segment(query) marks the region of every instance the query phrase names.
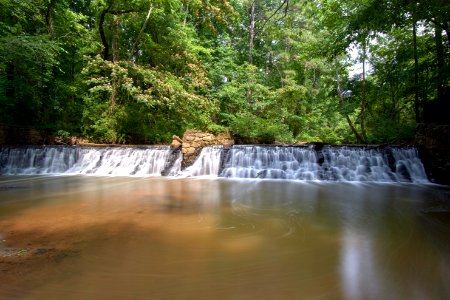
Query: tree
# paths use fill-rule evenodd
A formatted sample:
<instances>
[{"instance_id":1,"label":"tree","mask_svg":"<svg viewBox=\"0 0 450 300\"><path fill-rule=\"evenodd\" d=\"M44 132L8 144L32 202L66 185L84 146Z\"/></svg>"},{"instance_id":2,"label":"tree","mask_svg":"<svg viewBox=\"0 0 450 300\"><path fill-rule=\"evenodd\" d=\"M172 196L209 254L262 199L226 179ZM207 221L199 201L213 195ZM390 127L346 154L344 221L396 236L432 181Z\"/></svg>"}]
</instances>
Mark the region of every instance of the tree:
<instances>
[{"instance_id":1,"label":"tree","mask_svg":"<svg viewBox=\"0 0 450 300\"><path fill-rule=\"evenodd\" d=\"M63 126L73 128L79 125L77 119L79 95L76 78L83 63L83 55L89 52L95 45L84 25L87 19L83 14L78 12L65 1L0 1L2 15L0 25L1 36L0 51L1 60L0 67L1 89L0 94L2 122L17 125L31 125L51 133Z\"/></svg>"},{"instance_id":2,"label":"tree","mask_svg":"<svg viewBox=\"0 0 450 300\"><path fill-rule=\"evenodd\" d=\"M433 100L445 101L450 77L449 18L447 1L373 0L356 1L318 0L259 0L239 1L217 0L100 0L84 1L62 0L0 0L0 105L1 122L16 125L29 125L50 133L63 131L87 137L94 141L121 143L155 143L168 142L173 134L181 134L187 128L230 130L242 141L267 142L321 141L339 143L396 142L411 139L416 122L423 121L424 107ZM361 74L349 74L349 66L356 63L364 65ZM351 47L358 49L358 56L354 62L349 56Z\"/></svg>"}]
</instances>

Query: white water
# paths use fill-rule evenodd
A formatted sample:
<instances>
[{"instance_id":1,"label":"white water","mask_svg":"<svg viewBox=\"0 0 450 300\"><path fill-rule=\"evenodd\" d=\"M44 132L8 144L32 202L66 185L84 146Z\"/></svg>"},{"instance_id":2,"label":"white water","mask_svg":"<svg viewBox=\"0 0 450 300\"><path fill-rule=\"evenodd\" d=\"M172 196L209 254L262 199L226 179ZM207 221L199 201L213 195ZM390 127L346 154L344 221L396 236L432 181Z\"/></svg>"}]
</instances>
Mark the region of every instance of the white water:
<instances>
[{"instance_id":1,"label":"white water","mask_svg":"<svg viewBox=\"0 0 450 300\"><path fill-rule=\"evenodd\" d=\"M0 147L0 175L72 174L109 175L120 176L161 176L162 171L169 176L180 176L185 177L196 176L274 179L326 181L373 182L402 182L425 183L429 181L415 148L399 148L393 147L379 148L335 146L327 146L317 151L311 146L234 146L225 153L222 146L212 146L204 147L193 165L181 171L182 157L180 152L174 157L169 147L60 147L56 146L42 147Z\"/></svg>"},{"instance_id":2,"label":"white water","mask_svg":"<svg viewBox=\"0 0 450 300\"><path fill-rule=\"evenodd\" d=\"M396 161L396 173L400 174L402 181L423 182L428 182L426 173L423 165L421 161L415 148L400 148L402 149L393 148L392 153Z\"/></svg>"},{"instance_id":3,"label":"white water","mask_svg":"<svg viewBox=\"0 0 450 300\"><path fill-rule=\"evenodd\" d=\"M312 147L272 147L250 146L234 146L228 153L221 176L226 177L249 178L286 179L309 180L318 180L318 172L319 168L315 151Z\"/></svg>"},{"instance_id":4,"label":"white water","mask_svg":"<svg viewBox=\"0 0 450 300\"><path fill-rule=\"evenodd\" d=\"M422 163L415 148L372 148L337 146L326 146L320 151L314 150L312 146L308 147L287 147L235 146L228 153L221 176L235 178L256 178L306 180L337 181L364 182L403 182L426 183L428 180ZM319 157L323 157L320 163Z\"/></svg>"},{"instance_id":5,"label":"white water","mask_svg":"<svg viewBox=\"0 0 450 300\"><path fill-rule=\"evenodd\" d=\"M180 174L182 165L183 157L182 152L180 151L178 151L177 157L169 171L167 175L168 176L177 176Z\"/></svg>"},{"instance_id":6,"label":"white water","mask_svg":"<svg viewBox=\"0 0 450 300\"><path fill-rule=\"evenodd\" d=\"M322 176L322 180L335 181L364 181L387 182L395 182L400 181L401 178L390 169L388 158L386 154L377 149L370 149L347 147L324 147L323 151L324 159L322 166L323 171Z\"/></svg>"},{"instance_id":7,"label":"white water","mask_svg":"<svg viewBox=\"0 0 450 300\"><path fill-rule=\"evenodd\" d=\"M147 147L143 148L119 147L98 148L72 147L28 147L26 148L1 148L0 153L2 158L1 173L5 175L27 175L50 174L79 174L102 175L129 176L129 175L144 176L160 176L170 153L170 147Z\"/></svg>"},{"instance_id":8,"label":"white water","mask_svg":"<svg viewBox=\"0 0 450 300\"><path fill-rule=\"evenodd\" d=\"M377 148L371 149L360 147L335 147L325 146L322 151L324 158L324 162L321 167L323 171L321 180L334 181L380 182L403 182L426 183L428 180L422 163L415 148L393 148L379 149ZM389 159L390 155L395 162L390 164Z\"/></svg>"},{"instance_id":9,"label":"white water","mask_svg":"<svg viewBox=\"0 0 450 300\"><path fill-rule=\"evenodd\" d=\"M193 165L187 168L181 172L181 176L217 176L219 173L222 152L224 147L220 145L215 146L208 146L203 148L200 154L196 160Z\"/></svg>"}]
</instances>

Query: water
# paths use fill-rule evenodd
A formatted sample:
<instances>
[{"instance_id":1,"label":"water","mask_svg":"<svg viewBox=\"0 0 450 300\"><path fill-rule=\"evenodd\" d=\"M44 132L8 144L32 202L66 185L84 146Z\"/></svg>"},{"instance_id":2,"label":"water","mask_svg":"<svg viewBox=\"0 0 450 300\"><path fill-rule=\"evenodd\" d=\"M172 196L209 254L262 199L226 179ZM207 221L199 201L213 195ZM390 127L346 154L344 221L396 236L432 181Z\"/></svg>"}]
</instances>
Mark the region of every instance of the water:
<instances>
[{"instance_id":1,"label":"water","mask_svg":"<svg viewBox=\"0 0 450 300\"><path fill-rule=\"evenodd\" d=\"M311 182L276 180L246 180L146 177L27 176L2 176L0 180L0 298L7 299L450 299L450 188L441 186L416 184L376 184L337 182Z\"/></svg>"},{"instance_id":2,"label":"water","mask_svg":"<svg viewBox=\"0 0 450 300\"><path fill-rule=\"evenodd\" d=\"M317 162L316 154L312 147L272 147L250 146L235 146L228 153L221 176L235 178L252 178L275 179L319 180L318 171L320 166Z\"/></svg>"},{"instance_id":3,"label":"water","mask_svg":"<svg viewBox=\"0 0 450 300\"><path fill-rule=\"evenodd\" d=\"M171 153L170 147L166 146L158 147L71 147L49 146L45 147L33 146L26 147L4 147L0 148L0 174L9 175L65 174L111 175L120 176L134 175L139 176L160 176Z\"/></svg>"},{"instance_id":4,"label":"water","mask_svg":"<svg viewBox=\"0 0 450 300\"><path fill-rule=\"evenodd\" d=\"M396 162L396 172L403 181L422 182L422 183L427 182L426 178L426 173L423 165L420 160L416 149L414 148L399 149L393 148L392 153Z\"/></svg>"},{"instance_id":5,"label":"water","mask_svg":"<svg viewBox=\"0 0 450 300\"><path fill-rule=\"evenodd\" d=\"M427 176L416 149L411 147L391 147L387 148L365 147L331 146L326 146L319 150L315 150L313 146L294 147L278 146L274 147L248 146L235 146L226 155L223 172L219 176L234 178L251 178L274 179L305 180L336 181L365 182L405 182L424 183L428 182Z\"/></svg>"},{"instance_id":6,"label":"water","mask_svg":"<svg viewBox=\"0 0 450 300\"><path fill-rule=\"evenodd\" d=\"M317 181L382 182L402 182L427 183L428 179L416 149L411 147L362 147L326 146L318 150L311 146L235 146L225 151L222 146L214 146L204 147L193 165L181 171L182 159L181 152L174 152L168 147L129 147L111 148L73 147L35 147L0 147L0 175L72 174L128 176L176 176L189 177L204 176L215 177L273 179Z\"/></svg>"},{"instance_id":7,"label":"water","mask_svg":"<svg viewBox=\"0 0 450 300\"><path fill-rule=\"evenodd\" d=\"M218 176L219 172L223 147L222 145L204 147L196 160L193 165L187 168L182 172L180 172L180 175L185 176Z\"/></svg>"}]
</instances>

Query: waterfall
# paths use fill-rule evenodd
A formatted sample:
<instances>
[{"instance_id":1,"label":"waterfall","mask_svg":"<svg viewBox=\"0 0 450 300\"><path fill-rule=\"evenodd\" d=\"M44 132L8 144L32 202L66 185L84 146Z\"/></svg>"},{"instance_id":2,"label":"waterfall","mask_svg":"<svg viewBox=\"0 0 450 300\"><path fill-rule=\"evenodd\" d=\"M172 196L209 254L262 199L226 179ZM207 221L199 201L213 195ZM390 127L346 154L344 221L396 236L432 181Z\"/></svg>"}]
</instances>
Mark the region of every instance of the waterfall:
<instances>
[{"instance_id":1,"label":"waterfall","mask_svg":"<svg viewBox=\"0 0 450 300\"><path fill-rule=\"evenodd\" d=\"M325 146L319 150L315 150L313 146L234 146L225 157L224 166L220 176L235 178L252 178L331 181L366 182L405 182L424 183L428 182L424 168L418 156L417 149L410 147L388 147L384 148L376 147Z\"/></svg>"},{"instance_id":2,"label":"waterfall","mask_svg":"<svg viewBox=\"0 0 450 300\"><path fill-rule=\"evenodd\" d=\"M77 174L106 175L127 176L131 175L140 176L159 176L164 168L167 158L170 154L170 147L164 147L65 147L59 146L37 147L6 147L0 148L0 174L7 175L26 175L49 174Z\"/></svg>"},{"instance_id":3,"label":"waterfall","mask_svg":"<svg viewBox=\"0 0 450 300\"><path fill-rule=\"evenodd\" d=\"M400 180L405 181L409 181L421 183L428 182L427 176L423 165L415 148L410 147L408 148L400 148L402 149L394 148L392 149L392 153L394 157L396 162L395 169L396 173L400 175Z\"/></svg>"},{"instance_id":4,"label":"waterfall","mask_svg":"<svg viewBox=\"0 0 450 300\"><path fill-rule=\"evenodd\" d=\"M225 151L222 146L205 146L193 165L181 171L182 155L180 150L171 150L169 146L147 147L81 147L52 146L0 147L0 175L76 174L130 176L202 176L234 178L276 179L326 181L369 182L403 182L424 183L428 182L425 170L415 148L411 147L343 146L325 146L316 150L314 145L304 146L272 146L236 145Z\"/></svg>"},{"instance_id":5,"label":"waterfall","mask_svg":"<svg viewBox=\"0 0 450 300\"><path fill-rule=\"evenodd\" d=\"M180 174L181 170L182 163L183 159L183 156L181 151L177 151L176 153L176 157L173 163L168 170L166 174L162 173L162 175L167 176L177 176Z\"/></svg>"},{"instance_id":6,"label":"waterfall","mask_svg":"<svg viewBox=\"0 0 450 300\"><path fill-rule=\"evenodd\" d=\"M302 147L288 147L278 146L274 147L248 146L234 146L229 152L224 163L224 167L221 176L225 177L244 178L288 179L307 180L317 180L319 167L317 160L316 154L312 146Z\"/></svg>"},{"instance_id":7,"label":"waterfall","mask_svg":"<svg viewBox=\"0 0 450 300\"><path fill-rule=\"evenodd\" d=\"M416 149L411 147L405 147L399 148L395 147L391 147L383 149L377 148L353 147L339 147L325 146L322 151L324 157L324 161L322 165L322 180L341 181L400 182L428 182L425 170Z\"/></svg>"},{"instance_id":8,"label":"waterfall","mask_svg":"<svg viewBox=\"0 0 450 300\"><path fill-rule=\"evenodd\" d=\"M398 176L390 169L389 162L387 155L378 149L368 149L361 147L335 147L325 146L322 151L324 157L324 161L322 165L322 180L335 181L364 181L387 182L394 182L399 181Z\"/></svg>"},{"instance_id":9,"label":"waterfall","mask_svg":"<svg viewBox=\"0 0 450 300\"><path fill-rule=\"evenodd\" d=\"M181 175L184 176L218 176L219 172L223 147L224 146L218 145L213 146L208 146L203 148L200 154L192 166L189 167L184 170Z\"/></svg>"}]
</instances>

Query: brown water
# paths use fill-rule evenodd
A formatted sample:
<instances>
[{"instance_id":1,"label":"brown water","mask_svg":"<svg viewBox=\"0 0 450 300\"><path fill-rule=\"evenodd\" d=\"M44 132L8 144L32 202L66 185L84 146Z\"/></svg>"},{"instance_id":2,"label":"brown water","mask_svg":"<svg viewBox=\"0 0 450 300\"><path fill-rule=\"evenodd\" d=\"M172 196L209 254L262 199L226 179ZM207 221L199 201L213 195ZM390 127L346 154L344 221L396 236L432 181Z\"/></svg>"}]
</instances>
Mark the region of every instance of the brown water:
<instances>
[{"instance_id":1,"label":"brown water","mask_svg":"<svg viewBox=\"0 0 450 300\"><path fill-rule=\"evenodd\" d=\"M450 189L436 186L283 182L279 181L242 181L191 179L56 176L52 177L0 177L0 299L450 299Z\"/></svg>"}]
</instances>

